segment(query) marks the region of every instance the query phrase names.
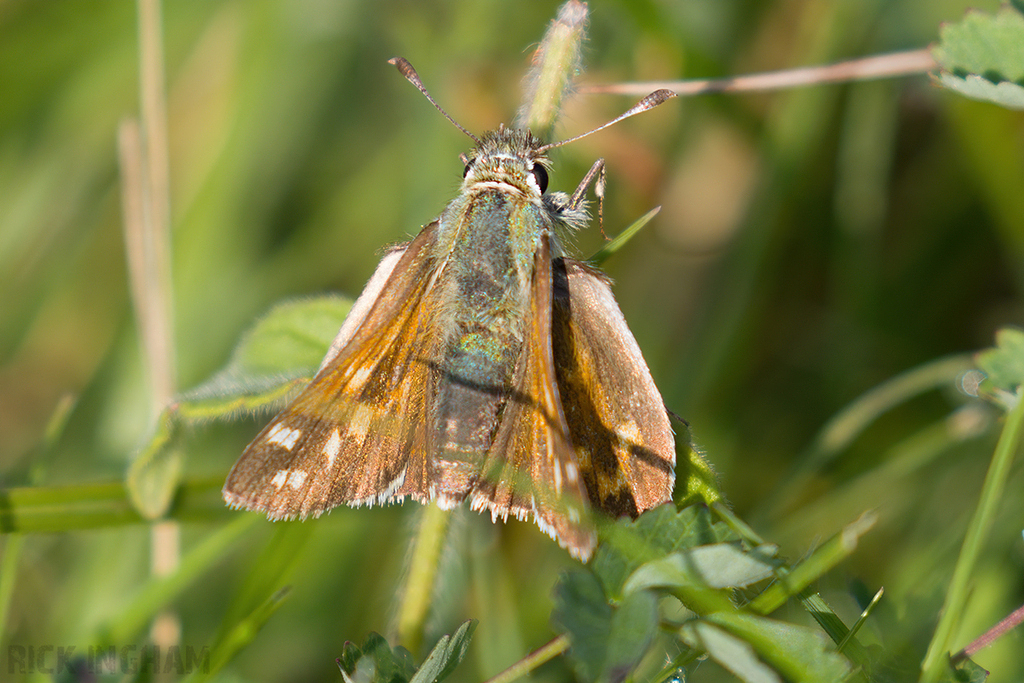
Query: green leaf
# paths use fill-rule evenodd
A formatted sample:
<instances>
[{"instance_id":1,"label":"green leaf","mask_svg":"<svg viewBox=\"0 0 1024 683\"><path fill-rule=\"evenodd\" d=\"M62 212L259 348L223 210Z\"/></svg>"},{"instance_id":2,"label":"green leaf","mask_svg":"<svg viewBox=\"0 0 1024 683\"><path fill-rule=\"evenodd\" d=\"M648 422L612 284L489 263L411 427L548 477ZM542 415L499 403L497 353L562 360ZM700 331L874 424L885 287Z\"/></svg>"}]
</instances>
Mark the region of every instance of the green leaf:
<instances>
[{"instance_id":1,"label":"green leaf","mask_svg":"<svg viewBox=\"0 0 1024 683\"><path fill-rule=\"evenodd\" d=\"M1004 7L993 15L978 11L968 11L962 21L943 25L940 30L940 44L933 49L933 56L945 70L958 74L971 73L980 75L994 82L1005 81L1024 82L1024 16L1019 12L1008 7Z\"/></svg>"},{"instance_id":2,"label":"green leaf","mask_svg":"<svg viewBox=\"0 0 1024 683\"><path fill-rule=\"evenodd\" d=\"M599 529L600 544L589 566L600 580L608 596L617 600L623 598L623 587L628 577L642 565L675 552L700 546L734 540L735 537L725 524L714 522L709 510L701 505L693 505L677 512L672 505L662 505L643 514L635 520L622 519Z\"/></svg>"},{"instance_id":3,"label":"green leaf","mask_svg":"<svg viewBox=\"0 0 1024 683\"><path fill-rule=\"evenodd\" d=\"M187 679L188 683L210 680L243 649L253 641L267 622L282 605L289 594L291 588L285 587L268 597L250 613L236 623L212 648L211 664L208 670L198 669Z\"/></svg>"},{"instance_id":4,"label":"green leaf","mask_svg":"<svg viewBox=\"0 0 1024 683\"><path fill-rule=\"evenodd\" d=\"M318 527L314 522L294 521L278 521L273 524L273 535L258 557L254 558L244 580L240 582L223 619L223 624L232 624L250 612L281 588L302 557L302 552ZM261 517L253 513L241 514L263 521Z\"/></svg>"},{"instance_id":5,"label":"green leaf","mask_svg":"<svg viewBox=\"0 0 1024 683\"><path fill-rule=\"evenodd\" d=\"M169 411L165 410L159 417L155 432L146 446L131 462L126 479L126 488L133 506L145 519L154 520L164 516L171 505L175 493L179 485L184 459L179 430Z\"/></svg>"},{"instance_id":6,"label":"green leaf","mask_svg":"<svg viewBox=\"0 0 1024 683\"><path fill-rule=\"evenodd\" d=\"M940 42L931 52L942 68L939 80L943 85L973 99L990 101L1011 108L1024 110L1024 21L1021 12L1010 7L1004 7L994 15L973 11L968 12L962 21L944 25L940 32Z\"/></svg>"},{"instance_id":7,"label":"green leaf","mask_svg":"<svg viewBox=\"0 0 1024 683\"><path fill-rule=\"evenodd\" d=\"M847 526L840 532L818 547L811 555L794 566L779 572L779 581L775 582L750 603L750 608L759 613L768 614L783 604L788 597L798 594L806 587L823 576L828 571L852 554L856 548L860 537L873 527L877 519L875 513L866 513Z\"/></svg>"},{"instance_id":8,"label":"green leaf","mask_svg":"<svg viewBox=\"0 0 1024 683\"><path fill-rule=\"evenodd\" d=\"M1015 397L1024 380L1024 330L1013 328L1002 328L996 334L996 347L982 351L976 356L976 364L986 375L986 379L979 385L979 394L996 401L1007 407L1016 401Z\"/></svg>"},{"instance_id":9,"label":"green leaf","mask_svg":"<svg viewBox=\"0 0 1024 683\"><path fill-rule=\"evenodd\" d=\"M984 683L987 681L989 672L971 660L969 659L956 667L953 671L953 680L959 683Z\"/></svg>"},{"instance_id":10,"label":"green leaf","mask_svg":"<svg viewBox=\"0 0 1024 683\"><path fill-rule=\"evenodd\" d=\"M823 683L843 680L849 675L851 668L848 660L829 646L829 641L818 631L805 627L794 625L739 611L739 610L717 612L701 618L708 623L714 625L749 644L760 659L777 671L787 680L792 682Z\"/></svg>"},{"instance_id":11,"label":"green leaf","mask_svg":"<svg viewBox=\"0 0 1024 683\"><path fill-rule=\"evenodd\" d=\"M600 680L609 683L619 683L625 680L649 649L656 635L659 621L657 596L652 591L637 591L626 598L615 611L612 620L602 672Z\"/></svg>"},{"instance_id":12,"label":"green leaf","mask_svg":"<svg viewBox=\"0 0 1024 683\"><path fill-rule=\"evenodd\" d=\"M289 391L316 371L351 307L351 299L339 296L325 296L284 302L275 306L243 335L227 366L202 385L186 392L177 400L174 407L178 415L189 420L224 418L241 411L265 408L285 400Z\"/></svg>"},{"instance_id":13,"label":"green leaf","mask_svg":"<svg viewBox=\"0 0 1024 683\"><path fill-rule=\"evenodd\" d=\"M1024 108L1024 88L1010 81L1002 81L996 84L979 75L971 74L961 77L944 72L939 75L939 82L945 87L971 99L990 102L1001 105L1007 108L1019 110Z\"/></svg>"},{"instance_id":14,"label":"green leaf","mask_svg":"<svg viewBox=\"0 0 1024 683\"><path fill-rule=\"evenodd\" d=\"M627 596L638 590L657 587L674 587L696 583L713 588L744 587L771 577L776 567L781 563L773 559L777 549L773 546L763 546L747 552L736 543L722 543L693 548L689 550L673 553L644 564L634 572L624 584L622 591Z\"/></svg>"},{"instance_id":15,"label":"green leaf","mask_svg":"<svg viewBox=\"0 0 1024 683\"><path fill-rule=\"evenodd\" d=\"M470 640L477 624L476 620L470 620L463 623L455 634L442 636L409 683L438 683L448 677L465 657Z\"/></svg>"},{"instance_id":16,"label":"green leaf","mask_svg":"<svg viewBox=\"0 0 1024 683\"><path fill-rule=\"evenodd\" d=\"M613 239L606 244L588 260L595 265L600 265L623 247L630 240L655 216L660 212L661 208L659 205L642 216L621 232Z\"/></svg>"},{"instance_id":17,"label":"green leaf","mask_svg":"<svg viewBox=\"0 0 1024 683\"><path fill-rule=\"evenodd\" d=\"M477 622L472 620L463 623L452 636L445 635L437 643L417 671L411 655L403 646L392 648L383 637L375 633L369 635L361 648L347 641L337 663L347 683L438 683L448 677L465 657L471 637Z\"/></svg>"},{"instance_id":18,"label":"green leaf","mask_svg":"<svg viewBox=\"0 0 1024 683\"><path fill-rule=\"evenodd\" d=\"M415 674L416 669L411 655L406 649L400 646L392 648L383 637L376 633L370 633L361 648L350 642L345 643L342 654L337 663L347 683L407 683Z\"/></svg>"},{"instance_id":19,"label":"green leaf","mask_svg":"<svg viewBox=\"0 0 1024 683\"><path fill-rule=\"evenodd\" d=\"M751 646L746 642L721 629L702 621L696 620L685 627L687 638L693 645L707 652L709 656L740 679L748 683L783 683L778 673L759 659Z\"/></svg>"},{"instance_id":20,"label":"green leaf","mask_svg":"<svg viewBox=\"0 0 1024 683\"><path fill-rule=\"evenodd\" d=\"M574 569L563 574L556 585L554 593L555 606L551 617L555 630L568 635L571 643L570 657L578 677L584 681L596 681L600 673L612 615L612 608L609 604L600 583L593 574L582 569Z\"/></svg>"},{"instance_id":21,"label":"green leaf","mask_svg":"<svg viewBox=\"0 0 1024 683\"><path fill-rule=\"evenodd\" d=\"M648 650L656 634L658 622L658 607L656 595L649 591L636 591L614 608L609 605L599 582L593 574L584 570L574 570L563 574L555 590L555 607L552 617L555 628L569 637L571 644L569 656L580 680L619 683L625 679Z\"/></svg>"},{"instance_id":22,"label":"green leaf","mask_svg":"<svg viewBox=\"0 0 1024 683\"><path fill-rule=\"evenodd\" d=\"M124 608L107 624L99 628L96 641L103 644L131 643L161 609L165 608L210 571L211 567L221 561L227 551L258 519L255 515L239 516L231 523L223 526L207 536L186 553L173 573L166 576L153 576L137 591L129 604Z\"/></svg>"}]
</instances>

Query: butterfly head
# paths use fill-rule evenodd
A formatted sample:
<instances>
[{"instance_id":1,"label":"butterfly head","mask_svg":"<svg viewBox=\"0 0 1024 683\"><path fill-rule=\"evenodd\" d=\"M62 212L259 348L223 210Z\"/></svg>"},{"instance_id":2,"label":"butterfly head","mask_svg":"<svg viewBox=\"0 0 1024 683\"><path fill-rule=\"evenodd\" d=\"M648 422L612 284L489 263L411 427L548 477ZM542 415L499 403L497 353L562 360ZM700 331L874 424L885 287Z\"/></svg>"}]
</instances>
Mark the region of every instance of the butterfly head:
<instances>
[{"instance_id":1,"label":"butterfly head","mask_svg":"<svg viewBox=\"0 0 1024 683\"><path fill-rule=\"evenodd\" d=\"M542 150L542 142L528 130L501 127L483 136L473 151L463 157L465 164L463 191L471 191L474 186L500 186L506 189L510 188L528 197L539 199L546 191L548 183L549 160Z\"/></svg>"}]
</instances>

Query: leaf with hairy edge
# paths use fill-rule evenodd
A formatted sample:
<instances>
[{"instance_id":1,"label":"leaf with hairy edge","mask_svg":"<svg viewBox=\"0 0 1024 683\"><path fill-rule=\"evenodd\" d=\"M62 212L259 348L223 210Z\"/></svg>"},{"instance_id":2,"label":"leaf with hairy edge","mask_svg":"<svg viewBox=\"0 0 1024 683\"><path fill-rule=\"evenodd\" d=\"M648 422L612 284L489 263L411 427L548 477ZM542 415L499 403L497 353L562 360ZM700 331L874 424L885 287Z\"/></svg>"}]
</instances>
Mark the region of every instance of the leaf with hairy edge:
<instances>
[{"instance_id":1,"label":"leaf with hairy edge","mask_svg":"<svg viewBox=\"0 0 1024 683\"><path fill-rule=\"evenodd\" d=\"M182 394L174 407L183 417L195 419L223 418L237 411L269 407L260 401L261 397L271 404L285 397L277 397L282 387L289 387L298 379L312 377L351 308L351 299L339 296L325 296L281 303L275 306L243 335L227 366L201 385Z\"/></svg>"}]
</instances>

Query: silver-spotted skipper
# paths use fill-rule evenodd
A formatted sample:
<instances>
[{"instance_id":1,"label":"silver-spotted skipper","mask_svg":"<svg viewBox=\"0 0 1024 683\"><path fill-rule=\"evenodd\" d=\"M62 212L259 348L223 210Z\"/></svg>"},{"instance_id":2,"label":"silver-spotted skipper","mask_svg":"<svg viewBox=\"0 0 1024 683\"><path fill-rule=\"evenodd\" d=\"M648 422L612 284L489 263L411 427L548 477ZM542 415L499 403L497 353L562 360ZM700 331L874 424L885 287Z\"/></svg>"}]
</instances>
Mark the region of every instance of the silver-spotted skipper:
<instances>
[{"instance_id":1,"label":"silver-spotted skipper","mask_svg":"<svg viewBox=\"0 0 1024 683\"><path fill-rule=\"evenodd\" d=\"M588 221L584 198L588 186L604 171L600 160L572 195L546 192L550 164L547 151L568 141L545 145L528 131L501 127L478 139L456 123L476 144L466 161L461 193L413 241L388 251L353 307L314 379L248 446L228 476L222 495L231 506L261 511L273 519L316 516L336 506L387 504L409 498L450 508L468 499L473 510L489 510L493 519L531 518L575 557L588 560L596 543L591 511L633 516L672 499L676 447L666 408L604 276L592 267L563 255L556 235L582 228ZM657 90L613 122L651 108L674 95ZM434 102L407 61L390 60L451 120Z\"/></svg>"}]
</instances>

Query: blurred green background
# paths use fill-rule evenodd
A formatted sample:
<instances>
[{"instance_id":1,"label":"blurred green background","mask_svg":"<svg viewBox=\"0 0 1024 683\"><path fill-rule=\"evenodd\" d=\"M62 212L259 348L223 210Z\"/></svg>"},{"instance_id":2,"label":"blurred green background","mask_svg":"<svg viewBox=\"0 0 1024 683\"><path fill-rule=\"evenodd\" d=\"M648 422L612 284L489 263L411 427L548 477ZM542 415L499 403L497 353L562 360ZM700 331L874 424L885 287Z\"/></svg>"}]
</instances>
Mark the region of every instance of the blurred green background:
<instances>
[{"instance_id":1,"label":"blurred green background","mask_svg":"<svg viewBox=\"0 0 1024 683\"><path fill-rule=\"evenodd\" d=\"M885 599L863 636L916 662L928 641L999 429L995 415L948 383L882 415L842 451L819 466L806 465L816 433L850 401L902 372L990 345L996 328L1024 321L1024 114L958 98L919 76L889 81L821 86L788 92L679 99L556 152L552 188L570 192L598 155L609 164L604 228L612 235L655 205L661 215L604 267L669 407L687 419L737 513L794 559L871 507L881 518L854 556L818 588L849 623L860 610L852 596L886 587ZM169 0L164 10L172 198L174 314L179 389L197 385L225 363L236 339L257 316L280 299L326 292L358 293L386 245L407 239L440 211L458 189L467 141L385 62L396 54L410 59L434 96L464 127L479 133L513 119L530 54L560 3L297 0ZM117 480L151 427L144 374L127 288L116 151L117 124L138 111L135 4L127 0L0 1L0 485L11 486ZM728 76L923 47L971 5L993 12L998 3L951 0L629 1L593 2L583 82ZM336 680L341 644L388 628L415 505L379 510L338 510L317 522L291 576L292 596L225 674L229 680ZM449 633L468 615L482 620L461 681L490 676L549 639L550 589L569 557L527 523L497 527L465 514L445 568L448 592L432 632ZM5 631L7 643L85 643L120 612L148 574L148 531L140 526L26 538ZM1024 601L1023 497L1015 494L1003 502L957 642L962 645ZM172 606L181 616L183 643L210 644L232 597L274 531L261 521ZM188 436L186 476L226 472L262 420L199 428ZM634 99L587 94L570 102L558 131L564 138L591 129L627 109ZM976 657L998 681L1024 678L1019 633ZM65 395L77 401L57 446L40 451L43 429ZM226 517L182 527L185 552L222 525ZM577 252L591 255L603 242L597 229L576 236ZM557 662L538 672L552 681L569 675ZM1018 466L1008 490L1019 493L1023 476ZM782 618L804 620L796 606Z\"/></svg>"}]
</instances>

